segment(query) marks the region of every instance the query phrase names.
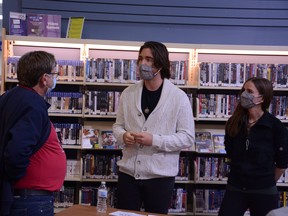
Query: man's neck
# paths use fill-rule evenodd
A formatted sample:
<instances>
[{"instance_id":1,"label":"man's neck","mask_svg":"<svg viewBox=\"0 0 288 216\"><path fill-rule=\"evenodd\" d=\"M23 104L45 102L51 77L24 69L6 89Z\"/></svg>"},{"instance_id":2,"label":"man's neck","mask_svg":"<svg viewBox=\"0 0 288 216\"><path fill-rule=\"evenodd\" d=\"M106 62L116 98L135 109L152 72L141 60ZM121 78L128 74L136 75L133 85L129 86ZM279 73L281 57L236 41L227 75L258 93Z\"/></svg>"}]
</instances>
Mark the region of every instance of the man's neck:
<instances>
[{"instance_id":1,"label":"man's neck","mask_svg":"<svg viewBox=\"0 0 288 216\"><path fill-rule=\"evenodd\" d=\"M160 75L159 77L157 76L155 77L151 80L147 81L149 80L144 80L144 83L146 87L149 91L156 91L162 84L164 80L163 80Z\"/></svg>"},{"instance_id":2,"label":"man's neck","mask_svg":"<svg viewBox=\"0 0 288 216\"><path fill-rule=\"evenodd\" d=\"M37 85L36 85L33 87L32 87L40 96L44 97L46 92L45 93L45 89L40 87L38 83Z\"/></svg>"}]
</instances>

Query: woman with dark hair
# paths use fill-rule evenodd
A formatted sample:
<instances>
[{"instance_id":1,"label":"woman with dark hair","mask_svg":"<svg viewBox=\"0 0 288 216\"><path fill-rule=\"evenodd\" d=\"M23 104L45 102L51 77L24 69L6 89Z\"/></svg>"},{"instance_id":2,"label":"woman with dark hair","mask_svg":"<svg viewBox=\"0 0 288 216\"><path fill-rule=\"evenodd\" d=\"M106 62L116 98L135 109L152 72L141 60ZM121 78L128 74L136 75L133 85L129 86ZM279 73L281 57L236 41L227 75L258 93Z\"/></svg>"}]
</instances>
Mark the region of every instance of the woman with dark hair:
<instances>
[{"instance_id":1,"label":"woman with dark hair","mask_svg":"<svg viewBox=\"0 0 288 216\"><path fill-rule=\"evenodd\" d=\"M122 209L135 210L139 210L143 206L146 212L151 212L167 214L175 182L175 177L178 172L179 155L181 150L191 147L194 143L194 122L191 105L185 92L181 90L169 81L170 75L170 67L169 54L165 45L158 42L148 41L140 48L137 63L140 76L142 80L138 83L127 88L122 93L119 103L116 121L112 129L117 140L123 147L123 158L118 162L119 170L117 190L118 192L117 207Z\"/></svg>"},{"instance_id":2,"label":"woman with dark hair","mask_svg":"<svg viewBox=\"0 0 288 216\"><path fill-rule=\"evenodd\" d=\"M235 111L227 123L225 131L225 139L224 143L228 158L230 161L230 171L225 195L219 212L219 216L243 216L246 210L249 209L251 216L265 216L270 210L278 208L278 203L279 197L276 185L277 180L281 177L287 167L288 159L288 133L286 128L281 121L267 111L273 97L273 89L272 84L268 79L254 77L247 80L242 87L240 94L240 101Z\"/></svg>"}]
</instances>

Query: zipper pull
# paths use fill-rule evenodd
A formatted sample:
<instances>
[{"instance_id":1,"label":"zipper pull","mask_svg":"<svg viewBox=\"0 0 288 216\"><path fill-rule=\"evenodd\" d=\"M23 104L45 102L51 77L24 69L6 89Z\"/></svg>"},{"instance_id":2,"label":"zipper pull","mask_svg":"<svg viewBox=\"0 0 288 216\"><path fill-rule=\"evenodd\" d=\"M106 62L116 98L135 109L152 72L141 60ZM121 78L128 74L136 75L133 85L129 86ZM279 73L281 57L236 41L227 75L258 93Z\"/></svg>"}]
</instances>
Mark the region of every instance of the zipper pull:
<instances>
[{"instance_id":1,"label":"zipper pull","mask_svg":"<svg viewBox=\"0 0 288 216\"><path fill-rule=\"evenodd\" d=\"M249 147L249 139L247 137L246 142L246 151L248 151Z\"/></svg>"}]
</instances>

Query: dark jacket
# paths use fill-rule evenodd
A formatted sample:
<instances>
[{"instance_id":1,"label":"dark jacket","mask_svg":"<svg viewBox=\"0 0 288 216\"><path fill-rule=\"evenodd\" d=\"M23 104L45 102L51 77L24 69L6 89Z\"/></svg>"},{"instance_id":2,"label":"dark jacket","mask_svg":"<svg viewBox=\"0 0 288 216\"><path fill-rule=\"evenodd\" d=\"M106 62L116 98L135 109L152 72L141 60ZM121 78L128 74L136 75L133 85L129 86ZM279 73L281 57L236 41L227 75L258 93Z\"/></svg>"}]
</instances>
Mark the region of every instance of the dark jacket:
<instances>
[{"instance_id":1,"label":"dark jacket","mask_svg":"<svg viewBox=\"0 0 288 216\"><path fill-rule=\"evenodd\" d=\"M225 147L227 152L227 156L231 159L230 171L228 181L228 183L240 189L262 189L274 186L276 185L275 176L275 166L282 169L287 168L288 160L288 132L285 126L281 122L281 121L271 114L265 111L263 115L258 121L250 130L249 135L243 127L240 132L235 138L228 135L227 130L225 137Z\"/></svg>"},{"instance_id":2,"label":"dark jacket","mask_svg":"<svg viewBox=\"0 0 288 216\"><path fill-rule=\"evenodd\" d=\"M29 164L29 159L31 155L41 148L50 135L51 125L48 115L49 104L36 92L32 89L21 86L18 86L2 95L0 99L0 178L0 214L8 213L13 200L13 184L23 177Z\"/></svg>"}]
</instances>

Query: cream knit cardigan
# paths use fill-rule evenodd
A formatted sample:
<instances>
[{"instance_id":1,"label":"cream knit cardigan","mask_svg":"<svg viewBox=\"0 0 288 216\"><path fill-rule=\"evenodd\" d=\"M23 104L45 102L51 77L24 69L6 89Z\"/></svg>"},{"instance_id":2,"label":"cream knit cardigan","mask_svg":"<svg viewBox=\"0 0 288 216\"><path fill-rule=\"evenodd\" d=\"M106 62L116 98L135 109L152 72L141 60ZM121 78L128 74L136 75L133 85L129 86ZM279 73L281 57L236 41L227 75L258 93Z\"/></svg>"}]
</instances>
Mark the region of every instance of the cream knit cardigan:
<instances>
[{"instance_id":1,"label":"cream knit cardigan","mask_svg":"<svg viewBox=\"0 0 288 216\"><path fill-rule=\"evenodd\" d=\"M143 81L128 87L121 93L118 109L116 121L113 125L113 133L119 143L123 148L122 152L124 157L117 163L119 167L120 171L135 177L137 179L148 179L161 177L176 176L178 172L179 158L180 151L186 149L194 149L195 129L191 104L185 92L180 89L169 81L168 79L164 79L163 89L158 104L146 121L141 109L141 98L143 86ZM123 135L126 131L133 132L150 132L153 136L152 146L145 146L137 144L133 146L126 146L123 142Z\"/></svg>"}]
</instances>

